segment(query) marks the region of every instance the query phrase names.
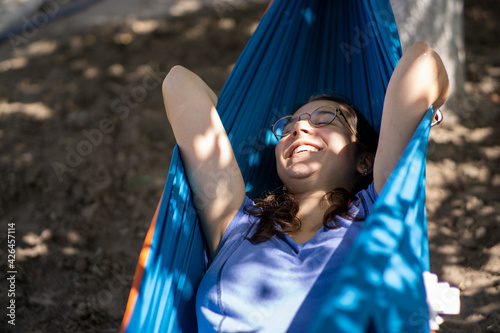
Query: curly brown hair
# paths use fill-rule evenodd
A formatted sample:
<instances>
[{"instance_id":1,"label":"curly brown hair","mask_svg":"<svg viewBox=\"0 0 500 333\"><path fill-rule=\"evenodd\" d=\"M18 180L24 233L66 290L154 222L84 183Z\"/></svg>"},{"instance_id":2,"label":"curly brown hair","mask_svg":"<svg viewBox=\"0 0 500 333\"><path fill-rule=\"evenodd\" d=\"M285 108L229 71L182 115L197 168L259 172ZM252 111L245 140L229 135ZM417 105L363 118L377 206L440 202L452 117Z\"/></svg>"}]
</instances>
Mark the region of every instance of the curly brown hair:
<instances>
[{"instance_id":1,"label":"curly brown hair","mask_svg":"<svg viewBox=\"0 0 500 333\"><path fill-rule=\"evenodd\" d=\"M254 199L254 206L245 208L247 213L260 219L252 236L247 239L254 243L261 243L271 238L275 235L294 232L300 230L301 226L301 222L297 215L299 211L299 206L292 193L289 192L285 185L276 190L268 193L262 198ZM306 104L313 101L322 100L332 101L337 103L352 111L351 113L355 116L356 129L355 133L358 143L358 149L362 152L367 152L375 154L378 143L378 134L370 125L365 118L354 106L349 100L341 97L329 95L315 95ZM323 219L323 224L326 228L334 229L339 227L330 223L337 216L352 219L354 218L348 214L348 208L350 201L355 199L353 193L343 188L336 188L326 194L326 199L330 206L325 213ZM373 176L370 172L366 177L362 177L355 185L353 189L354 193L366 188L373 180Z\"/></svg>"}]
</instances>

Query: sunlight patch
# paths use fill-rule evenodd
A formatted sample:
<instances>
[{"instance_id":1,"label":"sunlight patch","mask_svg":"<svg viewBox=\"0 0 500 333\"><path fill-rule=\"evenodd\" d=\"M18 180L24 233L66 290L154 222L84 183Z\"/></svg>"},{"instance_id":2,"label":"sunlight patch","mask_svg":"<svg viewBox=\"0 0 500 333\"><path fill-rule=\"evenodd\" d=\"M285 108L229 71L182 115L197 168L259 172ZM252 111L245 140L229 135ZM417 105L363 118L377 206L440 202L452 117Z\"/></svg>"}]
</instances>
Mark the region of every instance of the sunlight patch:
<instances>
[{"instance_id":1,"label":"sunlight patch","mask_svg":"<svg viewBox=\"0 0 500 333\"><path fill-rule=\"evenodd\" d=\"M21 103L18 102L14 103L0 103L0 117L6 115L17 113L22 113L26 115L34 118L38 120L44 120L49 118L53 116L53 111L41 102L31 103Z\"/></svg>"},{"instance_id":2,"label":"sunlight patch","mask_svg":"<svg viewBox=\"0 0 500 333\"><path fill-rule=\"evenodd\" d=\"M170 12L171 15L176 16L180 16L191 13L201 8L201 4L197 1L193 1L185 0L186 1L181 1L175 5L171 7Z\"/></svg>"}]
</instances>

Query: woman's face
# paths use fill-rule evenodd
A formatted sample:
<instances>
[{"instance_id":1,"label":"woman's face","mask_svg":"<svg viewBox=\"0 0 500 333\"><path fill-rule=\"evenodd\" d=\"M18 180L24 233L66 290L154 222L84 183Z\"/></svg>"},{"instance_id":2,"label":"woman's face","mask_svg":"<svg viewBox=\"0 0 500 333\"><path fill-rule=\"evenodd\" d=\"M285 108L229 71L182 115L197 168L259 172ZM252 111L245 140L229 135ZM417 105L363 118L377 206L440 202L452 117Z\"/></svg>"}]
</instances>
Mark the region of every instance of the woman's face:
<instances>
[{"instance_id":1,"label":"woman's face","mask_svg":"<svg viewBox=\"0 0 500 333\"><path fill-rule=\"evenodd\" d=\"M324 106L331 106L341 109L349 123L349 126L339 112L333 122L323 127L313 127L308 121L307 115L295 123L290 133L279 141L275 150L278 174L283 183L289 187L292 192L296 193L307 190L323 190L327 192L339 187L351 190L354 185L354 181L356 174L357 155L356 138L349 128L356 128L355 116L352 111L336 102L325 100L318 100L306 104L294 113L295 117L306 113L310 114L314 111Z\"/></svg>"}]
</instances>

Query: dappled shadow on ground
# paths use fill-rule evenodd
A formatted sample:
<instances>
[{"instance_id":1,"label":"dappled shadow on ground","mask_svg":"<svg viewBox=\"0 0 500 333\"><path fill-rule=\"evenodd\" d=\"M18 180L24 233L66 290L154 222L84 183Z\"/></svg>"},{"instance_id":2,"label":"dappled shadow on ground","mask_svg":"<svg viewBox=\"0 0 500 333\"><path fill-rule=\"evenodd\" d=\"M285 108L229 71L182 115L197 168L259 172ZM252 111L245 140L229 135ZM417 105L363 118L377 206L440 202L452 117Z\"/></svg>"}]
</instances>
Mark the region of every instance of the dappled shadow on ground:
<instances>
[{"instance_id":1,"label":"dappled shadow on ground","mask_svg":"<svg viewBox=\"0 0 500 333\"><path fill-rule=\"evenodd\" d=\"M429 227L432 269L442 278L461 288L462 311L460 316L449 316L443 328L450 332L500 332L500 106L500 69L498 23L495 13L500 13L500 5L494 1L465 1L465 23L467 71L466 95L448 103L449 111L456 115L456 119L432 131L429 150L428 179L428 202L430 209L430 223Z\"/></svg>"},{"instance_id":2,"label":"dappled shadow on ground","mask_svg":"<svg viewBox=\"0 0 500 333\"><path fill-rule=\"evenodd\" d=\"M218 92L264 11L266 5L252 5L243 9L231 8L222 15L213 9L205 9L177 18L113 25L59 38L45 37L41 33L29 43L14 50L8 42L0 46L0 180L2 184L0 214L3 228L9 223L16 224L18 274L16 296L19 331L115 332L121 321L139 252L166 178L173 140L163 109L159 82L173 64L182 64L199 74ZM429 152L428 191L432 269L441 277L462 288L462 315L448 318L441 332L486 332L499 330L500 268L499 196L500 180L499 95L498 23L491 10L500 6L494 1L466 1L468 94L447 107L457 115L455 120L433 129ZM1 257L6 256L6 248L1 248Z\"/></svg>"},{"instance_id":3,"label":"dappled shadow on ground","mask_svg":"<svg viewBox=\"0 0 500 333\"><path fill-rule=\"evenodd\" d=\"M124 311L136 263L144 237L162 191L174 142L164 111L161 95L161 83L169 68L178 63L197 71L218 93L266 7L252 5L241 9L232 7L222 13L208 7L182 17L109 26L59 38L44 37L42 31L27 46L20 45L14 50L8 41L1 46L0 75L0 179L2 183L0 215L4 227L8 222L15 223L17 244L17 326L8 328L21 331L86 332L117 331ZM3 258L7 248L1 248Z\"/></svg>"}]
</instances>

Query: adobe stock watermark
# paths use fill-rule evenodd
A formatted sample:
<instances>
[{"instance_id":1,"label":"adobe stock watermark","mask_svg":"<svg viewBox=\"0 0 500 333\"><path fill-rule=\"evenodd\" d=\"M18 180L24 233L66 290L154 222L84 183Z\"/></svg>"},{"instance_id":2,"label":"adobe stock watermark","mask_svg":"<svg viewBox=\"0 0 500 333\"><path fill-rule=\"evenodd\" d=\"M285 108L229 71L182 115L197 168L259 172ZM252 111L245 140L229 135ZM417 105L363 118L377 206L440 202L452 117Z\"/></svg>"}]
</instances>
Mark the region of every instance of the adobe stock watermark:
<instances>
[{"instance_id":1,"label":"adobe stock watermark","mask_svg":"<svg viewBox=\"0 0 500 333\"><path fill-rule=\"evenodd\" d=\"M454 289L459 290L456 287L440 288L436 294L436 289L431 289L435 294L429 294L428 287L426 283L426 291L427 295L426 299L427 307L421 306L408 317L408 324L413 328L412 332L425 332L431 323L432 322L436 323L434 318L440 314L449 314L447 315L460 314L459 295ZM431 330L437 330L440 328L431 326Z\"/></svg>"},{"instance_id":2,"label":"adobe stock watermark","mask_svg":"<svg viewBox=\"0 0 500 333\"><path fill-rule=\"evenodd\" d=\"M232 163L227 166L219 169L211 173L205 184L193 193L193 202L197 210L201 210L205 209L214 203L214 198L231 198L232 194L230 191L233 180L238 177L241 173L238 163ZM253 155L257 154L267 148L269 145L267 138L271 129L265 128L259 131L256 135L250 135L236 147L234 147L237 156L245 157L248 161ZM282 110L272 107L270 119L275 120L285 115L289 114L288 110L284 107Z\"/></svg>"},{"instance_id":3,"label":"adobe stock watermark","mask_svg":"<svg viewBox=\"0 0 500 333\"><path fill-rule=\"evenodd\" d=\"M375 20L368 21L363 27L357 26L353 27L354 34L349 42L341 42L339 46L347 62L351 63L353 54L360 54L362 49L366 48L376 36L380 34L383 29L388 29L388 24L391 14L388 10L382 10L378 12L372 12L372 16Z\"/></svg>"},{"instance_id":4,"label":"adobe stock watermark","mask_svg":"<svg viewBox=\"0 0 500 333\"><path fill-rule=\"evenodd\" d=\"M232 182L235 178L239 176L240 172L239 166L235 163L231 163L228 167L219 169L211 174L210 177L202 187L197 191L193 193L193 202L197 210L203 210L205 209L214 203L214 199L219 198L232 198L231 188Z\"/></svg>"},{"instance_id":5,"label":"adobe stock watermark","mask_svg":"<svg viewBox=\"0 0 500 333\"><path fill-rule=\"evenodd\" d=\"M447 109L461 117L466 118L470 117L473 113L478 111L480 106L480 102L478 98L468 94L461 94L463 95L456 96L447 101L444 106Z\"/></svg>"},{"instance_id":6,"label":"adobe stock watermark","mask_svg":"<svg viewBox=\"0 0 500 333\"><path fill-rule=\"evenodd\" d=\"M6 316L8 317L7 323L15 327L16 323L16 281L17 277L16 254L16 226L15 222L8 222L7 225L7 261L7 269L6 273L7 277L7 295L9 300L8 303Z\"/></svg>"},{"instance_id":7,"label":"adobe stock watermark","mask_svg":"<svg viewBox=\"0 0 500 333\"><path fill-rule=\"evenodd\" d=\"M112 133L115 129L115 124L110 116L100 119L95 129L85 129L81 132L85 138L81 139L74 145L66 145L65 149L66 153L64 161L52 161L51 166L54 173L60 182L64 182L63 175L66 173L73 173L83 162L104 140L104 136ZM142 102L148 95L152 91L162 84L163 80L167 73L159 71L158 65L155 71L149 65L146 69L147 74L143 79L140 85L135 86L127 93L120 94L120 97L113 100L110 105L110 109L117 118L122 121L129 117L130 111L138 107L140 102Z\"/></svg>"},{"instance_id":8,"label":"adobe stock watermark","mask_svg":"<svg viewBox=\"0 0 500 333\"><path fill-rule=\"evenodd\" d=\"M80 304L76 310L77 315L85 315L89 311L101 309L109 305L115 297L122 294L126 290L130 288L132 281L128 281L124 276L113 271L112 272L113 276L100 291L93 295L88 296L85 301Z\"/></svg>"},{"instance_id":9,"label":"adobe stock watermark","mask_svg":"<svg viewBox=\"0 0 500 333\"><path fill-rule=\"evenodd\" d=\"M212 3L212 7L214 8L220 19L223 19L225 13L231 12L236 8L238 1L236 0L213 0Z\"/></svg>"},{"instance_id":10,"label":"adobe stock watermark","mask_svg":"<svg viewBox=\"0 0 500 333\"><path fill-rule=\"evenodd\" d=\"M29 17L24 16L20 19L23 23L19 33L10 32L7 36L11 45L15 49L20 46L23 46L29 43L39 33L40 29L46 26L52 18L56 17L60 13L62 6L67 4L72 0L58 0L54 1L38 1L42 9L34 13Z\"/></svg>"},{"instance_id":11,"label":"adobe stock watermark","mask_svg":"<svg viewBox=\"0 0 500 333\"><path fill-rule=\"evenodd\" d=\"M274 108L271 109L271 118L272 122L263 128L261 128L257 134L248 136L247 139L242 142L238 145L237 150L238 154L242 156L247 155L247 158L251 158L251 156L260 152L266 149L269 145L268 136L271 130L271 124L280 118L281 118L290 114L290 110L284 106L282 109Z\"/></svg>"}]
</instances>

